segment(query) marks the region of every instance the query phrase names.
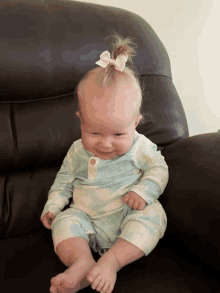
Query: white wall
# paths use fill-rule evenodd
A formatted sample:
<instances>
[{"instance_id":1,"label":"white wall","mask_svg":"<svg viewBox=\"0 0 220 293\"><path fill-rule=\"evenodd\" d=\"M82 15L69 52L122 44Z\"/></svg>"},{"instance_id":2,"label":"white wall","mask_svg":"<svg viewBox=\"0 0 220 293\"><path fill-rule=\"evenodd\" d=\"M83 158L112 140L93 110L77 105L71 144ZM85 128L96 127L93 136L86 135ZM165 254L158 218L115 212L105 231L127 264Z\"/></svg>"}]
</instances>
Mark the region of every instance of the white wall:
<instances>
[{"instance_id":1,"label":"white wall","mask_svg":"<svg viewBox=\"0 0 220 293\"><path fill-rule=\"evenodd\" d=\"M167 49L171 62L173 80L182 101L186 114L189 126L190 135L194 135L209 132L216 132L220 127L220 39L219 35L220 23L219 10L220 12L220 0L123 0L81 0L81 1L94 3L123 8L131 11L143 17L153 28Z\"/></svg>"}]
</instances>

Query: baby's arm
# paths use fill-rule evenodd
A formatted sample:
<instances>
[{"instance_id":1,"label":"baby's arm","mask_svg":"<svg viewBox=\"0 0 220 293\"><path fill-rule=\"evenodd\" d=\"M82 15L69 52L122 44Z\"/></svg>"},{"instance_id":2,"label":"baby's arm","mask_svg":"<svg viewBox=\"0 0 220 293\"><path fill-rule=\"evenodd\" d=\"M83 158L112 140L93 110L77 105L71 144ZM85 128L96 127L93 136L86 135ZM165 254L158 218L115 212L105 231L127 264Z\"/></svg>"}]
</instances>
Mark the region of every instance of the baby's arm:
<instances>
[{"instance_id":1,"label":"baby's arm","mask_svg":"<svg viewBox=\"0 0 220 293\"><path fill-rule=\"evenodd\" d=\"M48 200L47 201L42 212L41 217L42 219L49 212L53 214L55 218L69 202L69 199L72 197L73 193L73 183L75 178L74 171L74 152L73 145L72 145L66 156L53 184L49 192Z\"/></svg>"},{"instance_id":2,"label":"baby's arm","mask_svg":"<svg viewBox=\"0 0 220 293\"><path fill-rule=\"evenodd\" d=\"M142 176L135 185L133 185L130 191L132 191L136 194L140 196L147 204L151 204L155 202L163 192L167 184L168 180L168 167L160 151L157 151L157 145L152 142L146 138L142 136L136 149L134 153L135 153L134 157L134 161L136 165L142 172ZM129 191L128 195L131 196Z\"/></svg>"}]
</instances>

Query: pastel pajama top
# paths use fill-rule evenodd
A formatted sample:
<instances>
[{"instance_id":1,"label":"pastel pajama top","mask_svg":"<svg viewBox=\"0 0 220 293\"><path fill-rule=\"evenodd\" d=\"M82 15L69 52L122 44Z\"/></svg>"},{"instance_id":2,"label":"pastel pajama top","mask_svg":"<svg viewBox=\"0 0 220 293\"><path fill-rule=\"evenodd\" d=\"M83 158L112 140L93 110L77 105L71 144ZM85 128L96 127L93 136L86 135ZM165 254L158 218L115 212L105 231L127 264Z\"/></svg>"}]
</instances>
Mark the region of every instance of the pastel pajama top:
<instances>
[{"instance_id":1,"label":"pastel pajama top","mask_svg":"<svg viewBox=\"0 0 220 293\"><path fill-rule=\"evenodd\" d=\"M103 160L95 156L84 148L81 139L74 142L71 146L67 154L52 186L49 192L49 196L43 211L41 217L48 211L52 212L56 217L69 202L70 199L74 200L72 206L84 212L89 216L94 216L104 214L114 210L117 210L124 205L123 198L127 192L133 191L145 200L149 206L156 201L163 192L168 182L168 167L160 151L157 151L157 145L153 143L143 135L135 131L133 142L130 150L123 155L109 160Z\"/></svg>"}]
</instances>

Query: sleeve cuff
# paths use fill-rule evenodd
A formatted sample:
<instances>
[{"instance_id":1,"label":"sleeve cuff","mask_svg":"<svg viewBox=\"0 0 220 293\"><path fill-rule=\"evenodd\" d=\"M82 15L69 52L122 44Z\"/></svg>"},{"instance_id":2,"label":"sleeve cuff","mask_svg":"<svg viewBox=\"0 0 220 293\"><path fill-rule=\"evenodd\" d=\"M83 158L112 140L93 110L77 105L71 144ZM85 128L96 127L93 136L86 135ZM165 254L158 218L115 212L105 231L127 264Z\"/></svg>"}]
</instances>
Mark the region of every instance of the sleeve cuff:
<instances>
[{"instance_id":1,"label":"sleeve cuff","mask_svg":"<svg viewBox=\"0 0 220 293\"><path fill-rule=\"evenodd\" d=\"M146 201L148 205L152 204L158 199L161 194L161 189L154 181L148 180L147 179L147 184L146 186L140 185L136 185L131 188L131 192L132 191L136 193Z\"/></svg>"},{"instance_id":2,"label":"sleeve cuff","mask_svg":"<svg viewBox=\"0 0 220 293\"><path fill-rule=\"evenodd\" d=\"M50 205L45 205L45 206L42 213L40 218L42 218L47 212L51 212L53 213L55 217L61 212L61 209L58 207L52 204L48 204Z\"/></svg>"}]
</instances>

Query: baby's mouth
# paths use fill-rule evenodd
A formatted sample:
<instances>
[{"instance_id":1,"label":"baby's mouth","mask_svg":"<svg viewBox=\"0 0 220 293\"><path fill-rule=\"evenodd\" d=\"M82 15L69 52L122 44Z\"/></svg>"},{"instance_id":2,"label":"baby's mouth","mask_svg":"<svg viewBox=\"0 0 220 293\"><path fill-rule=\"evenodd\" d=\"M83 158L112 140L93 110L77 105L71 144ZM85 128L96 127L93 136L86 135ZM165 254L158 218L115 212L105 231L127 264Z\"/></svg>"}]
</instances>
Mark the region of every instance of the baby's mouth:
<instances>
[{"instance_id":1,"label":"baby's mouth","mask_svg":"<svg viewBox=\"0 0 220 293\"><path fill-rule=\"evenodd\" d=\"M97 154L96 155L102 159L106 160L113 159L119 157L115 151L107 152L103 152L97 151Z\"/></svg>"},{"instance_id":2,"label":"baby's mouth","mask_svg":"<svg viewBox=\"0 0 220 293\"><path fill-rule=\"evenodd\" d=\"M98 151L99 153L105 155L114 153L114 151L108 152Z\"/></svg>"},{"instance_id":3,"label":"baby's mouth","mask_svg":"<svg viewBox=\"0 0 220 293\"><path fill-rule=\"evenodd\" d=\"M97 152L103 155L109 155L115 152L113 151L109 152L105 152L99 151Z\"/></svg>"}]
</instances>

